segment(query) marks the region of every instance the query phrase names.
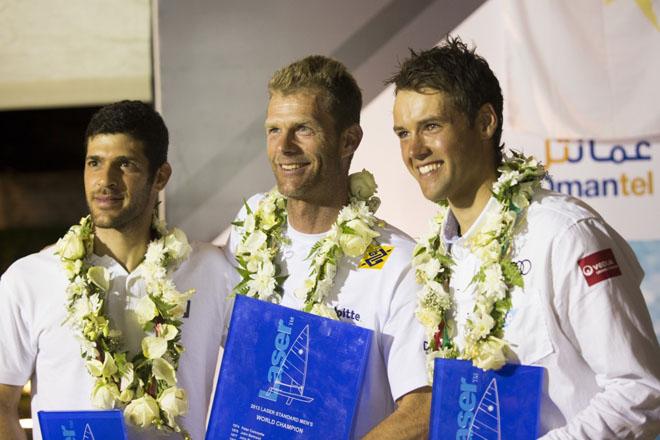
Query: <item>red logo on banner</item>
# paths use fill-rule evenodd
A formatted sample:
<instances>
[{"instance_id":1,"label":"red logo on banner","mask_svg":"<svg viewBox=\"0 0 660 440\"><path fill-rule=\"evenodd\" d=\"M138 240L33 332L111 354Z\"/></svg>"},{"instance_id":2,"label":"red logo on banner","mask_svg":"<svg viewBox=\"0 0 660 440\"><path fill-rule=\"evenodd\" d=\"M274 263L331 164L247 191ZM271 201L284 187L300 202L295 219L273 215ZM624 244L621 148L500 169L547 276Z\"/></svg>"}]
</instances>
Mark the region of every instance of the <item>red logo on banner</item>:
<instances>
[{"instance_id":1,"label":"red logo on banner","mask_svg":"<svg viewBox=\"0 0 660 440\"><path fill-rule=\"evenodd\" d=\"M589 286L591 286L601 281L621 275L620 269L616 261L613 253L611 249L605 249L582 258L577 262Z\"/></svg>"}]
</instances>

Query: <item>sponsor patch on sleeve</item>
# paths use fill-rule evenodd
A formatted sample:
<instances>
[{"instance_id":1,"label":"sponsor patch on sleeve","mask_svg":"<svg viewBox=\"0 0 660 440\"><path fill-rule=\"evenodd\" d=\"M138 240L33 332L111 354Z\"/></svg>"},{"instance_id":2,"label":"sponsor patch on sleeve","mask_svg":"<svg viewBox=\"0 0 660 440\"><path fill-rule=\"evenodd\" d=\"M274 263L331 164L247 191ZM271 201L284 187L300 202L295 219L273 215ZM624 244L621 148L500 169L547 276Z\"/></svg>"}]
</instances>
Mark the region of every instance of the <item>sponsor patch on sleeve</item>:
<instances>
[{"instance_id":1,"label":"sponsor patch on sleeve","mask_svg":"<svg viewBox=\"0 0 660 440\"><path fill-rule=\"evenodd\" d=\"M585 279L590 287L591 286L607 279L621 275L621 272L614 255L611 249L607 248L586 256L578 261L578 264Z\"/></svg>"},{"instance_id":2,"label":"sponsor patch on sleeve","mask_svg":"<svg viewBox=\"0 0 660 440\"><path fill-rule=\"evenodd\" d=\"M358 268L363 269L376 269L381 270L387 260L393 251L394 246L376 245L371 244L367 249L363 257L358 266Z\"/></svg>"}]
</instances>

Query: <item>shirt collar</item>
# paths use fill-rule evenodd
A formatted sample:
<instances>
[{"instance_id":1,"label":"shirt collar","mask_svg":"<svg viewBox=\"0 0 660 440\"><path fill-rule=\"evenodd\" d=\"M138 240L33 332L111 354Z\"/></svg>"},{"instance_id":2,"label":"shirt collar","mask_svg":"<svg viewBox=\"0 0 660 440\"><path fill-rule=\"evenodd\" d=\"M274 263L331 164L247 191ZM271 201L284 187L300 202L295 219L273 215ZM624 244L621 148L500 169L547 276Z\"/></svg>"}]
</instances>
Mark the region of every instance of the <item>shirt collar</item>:
<instances>
[{"instance_id":1,"label":"shirt collar","mask_svg":"<svg viewBox=\"0 0 660 440\"><path fill-rule=\"evenodd\" d=\"M454 245L462 246L472 235L476 234L489 213L498 209L498 202L492 195L484 208L481 212L476 220L466 233L459 235L459 225L457 220L450 208L449 210L443 226L441 236L446 247L449 248Z\"/></svg>"}]
</instances>

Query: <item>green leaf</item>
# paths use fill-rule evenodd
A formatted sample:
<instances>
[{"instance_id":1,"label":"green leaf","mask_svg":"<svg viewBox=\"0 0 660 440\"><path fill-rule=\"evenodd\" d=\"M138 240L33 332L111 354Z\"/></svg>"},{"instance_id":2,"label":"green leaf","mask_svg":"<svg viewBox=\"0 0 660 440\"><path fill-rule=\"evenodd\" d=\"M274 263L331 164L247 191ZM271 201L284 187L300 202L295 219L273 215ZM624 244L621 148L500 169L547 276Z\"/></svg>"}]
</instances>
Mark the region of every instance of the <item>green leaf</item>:
<instances>
[{"instance_id":1,"label":"green leaf","mask_svg":"<svg viewBox=\"0 0 660 440\"><path fill-rule=\"evenodd\" d=\"M507 258L501 261L501 266L503 275L506 282L509 286L516 286L522 288L524 285L524 281L517 265Z\"/></svg>"}]
</instances>

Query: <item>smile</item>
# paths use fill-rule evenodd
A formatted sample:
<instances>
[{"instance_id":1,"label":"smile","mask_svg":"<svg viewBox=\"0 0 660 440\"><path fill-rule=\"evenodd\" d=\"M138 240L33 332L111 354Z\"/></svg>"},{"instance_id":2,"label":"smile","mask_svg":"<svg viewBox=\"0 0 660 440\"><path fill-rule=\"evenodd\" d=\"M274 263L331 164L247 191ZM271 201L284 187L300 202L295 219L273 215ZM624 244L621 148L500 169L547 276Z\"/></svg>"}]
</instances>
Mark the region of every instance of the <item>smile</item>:
<instances>
[{"instance_id":1,"label":"smile","mask_svg":"<svg viewBox=\"0 0 660 440\"><path fill-rule=\"evenodd\" d=\"M435 162L417 167L418 170L421 175L425 175L430 173L440 168L442 164L441 160L440 162Z\"/></svg>"},{"instance_id":2,"label":"smile","mask_svg":"<svg viewBox=\"0 0 660 440\"><path fill-rule=\"evenodd\" d=\"M305 163L293 163L291 164L282 164L278 165L284 170L287 171L291 171L299 169L309 164Z\"/></svg>"}]
</instances>

